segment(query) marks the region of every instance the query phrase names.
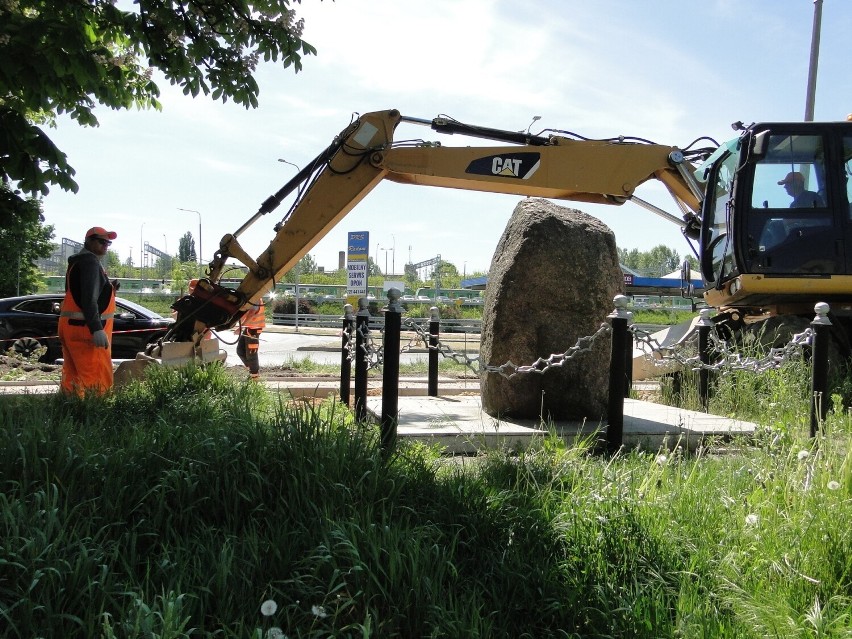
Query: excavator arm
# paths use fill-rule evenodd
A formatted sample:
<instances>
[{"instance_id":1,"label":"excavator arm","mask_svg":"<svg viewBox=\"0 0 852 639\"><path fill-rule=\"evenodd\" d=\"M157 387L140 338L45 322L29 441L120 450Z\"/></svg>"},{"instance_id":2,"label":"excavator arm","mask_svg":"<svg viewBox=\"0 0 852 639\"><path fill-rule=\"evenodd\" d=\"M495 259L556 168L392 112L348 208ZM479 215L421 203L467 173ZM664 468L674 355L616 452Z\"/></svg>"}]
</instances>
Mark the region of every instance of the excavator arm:
<instances>
[{"instance_id":1,"label":"excavator arm","mask_svg":"<svg viewBox=\"0 0 852 639\"><path fill-rule=\"evenodd\" d=\"M632 199L683 226L687 235L695 233L702 191L691 176L695 168L678 148L631 140L580 140L554 135L545 137L466 125L447 118L428 120L403 117L396 109L361 115L339 134L330 146L260 207L259 211L236 232L225 236L209 267L207 280L202 280L193 295L176 302L178 321L170 339L177 341L195 340L207 328L226 328L235 325L244 311L269 290L383 179L401 183L616 205ZM276 235L261 255L253 259L238 242L242 232L263 216L271 212L295 191L295 202L275 228ZM485 138L505 146L451 147L420 141L394 142L394 133L401 122L429 126L439 132ZM682 220L634 197L637 186L656 178L668 189L680 209ZM249 271L235 291L217 285L229 257L245 265Z\"/></svg>"}]
</instances>

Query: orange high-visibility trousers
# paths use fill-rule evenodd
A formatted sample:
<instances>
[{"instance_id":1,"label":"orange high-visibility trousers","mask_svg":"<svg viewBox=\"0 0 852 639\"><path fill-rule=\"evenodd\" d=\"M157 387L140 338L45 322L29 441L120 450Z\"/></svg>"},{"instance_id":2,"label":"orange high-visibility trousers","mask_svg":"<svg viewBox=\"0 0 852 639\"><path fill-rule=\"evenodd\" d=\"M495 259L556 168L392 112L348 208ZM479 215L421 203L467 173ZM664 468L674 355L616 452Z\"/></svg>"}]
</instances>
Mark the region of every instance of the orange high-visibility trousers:
<instances>
[{"instance_id":1,"label":"orange high-visibility trousers","mask_svg":"<svg viewBox=\"0 0 852 639\"><path fill-rule=\"evenodd\" d=\"M113 369L111 355L111 348L96 348L91 333L83 320L77 320L66 317L60 317L59 326L59 334L64 360L60 387L62 391L68 394L75 393L81 397L87 392L106 393L113 385ZM104 330L110 343L112 344L113 318L104 319ZM110 306L114 314L114 300Z\"/></svg>"},{"instance_id":2,"label":"orange high-visibility trousers","mask_svg":"<svg viewBox=\"0 0 852 639\"><path fill-rule=\"evenodd\" d=\"M102 395L113 386L113 369L111 355L111 348L95 348L92 335L85 323L81 326L70 325L70 319L62 317L59 331L64 361L61 380L61 390L67 394L75 393L81 397L90 390ZM104 330L111 344L112 340L113 319L109 319L104 322Z\"/></svg>"}]
</instances>

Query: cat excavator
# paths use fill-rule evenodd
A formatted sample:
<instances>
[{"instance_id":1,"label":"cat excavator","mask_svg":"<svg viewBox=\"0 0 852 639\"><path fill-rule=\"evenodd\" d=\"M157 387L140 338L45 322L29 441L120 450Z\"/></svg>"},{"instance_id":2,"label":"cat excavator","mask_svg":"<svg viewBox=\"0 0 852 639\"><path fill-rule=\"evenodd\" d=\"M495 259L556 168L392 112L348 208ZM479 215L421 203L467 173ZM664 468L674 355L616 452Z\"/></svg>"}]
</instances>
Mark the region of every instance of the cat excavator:
<instances>
[{"instance_id":1,"label":"cat excavator","mask_svg":"<svg viewBox=\"0 0 852 639\"><path fill-rule=\"evenodd\" d=\"M158 349L171 345L185 356L199 356L204 334L211 329L226 329L238 323L242 315L383 180L414 185L453 188L619 206L630 201L678 225L698 260L706 303L719 311L715 321L734 330L781 314L812 318L815 302L829 302L834 323L848 336L852 323L852 189L849 179L852 157L852 121L734 124L738 137L722 144L703 136L683 148L658 144L634 136L592 140L568 131L547 129L536 134L481 127L442 116L430 120L404 116L395 109L356 116L321 153L261 204L258 211L234 233L225 236L193 293L176 301L177 321ZM275 236L262 254L254 258L240 245L240 236L257 221L277 210L292 195L292 205L274 225ZM402 124L428 127L443 135L460 135L487 140L496 146L448 146L420 139L395 140L396 129ZM636 188L652 179L660 182L672 197L674 214L636 196ZM228 260L235 260L248 269L243 281L233 289L220 283Z\"/></svg>"}]
</instances>

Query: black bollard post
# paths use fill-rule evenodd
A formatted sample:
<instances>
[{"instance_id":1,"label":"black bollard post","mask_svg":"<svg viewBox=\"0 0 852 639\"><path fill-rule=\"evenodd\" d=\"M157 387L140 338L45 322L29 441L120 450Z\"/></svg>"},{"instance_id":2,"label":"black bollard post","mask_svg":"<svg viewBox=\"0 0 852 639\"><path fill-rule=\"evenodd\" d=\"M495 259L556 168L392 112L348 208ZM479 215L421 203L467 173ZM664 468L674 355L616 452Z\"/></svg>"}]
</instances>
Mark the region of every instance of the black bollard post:
<instances>
[{"instance_id":1,"label":"black bollard post","mask_svg":"<svg viewBox=\"0 0 852 639\"><path fill-rule=\"evenodd\" d=\"M702 309L699 314L699 321L697 322L698 332L698 342L699 358L701 366L699 370L698 383L699 400L704 411L707 412L709 405L709 375L710 355L710 340L709 336L712 329L713 324L710 318L711 309Z\"/></svg>"},{"instance_id":2,"label":"black bollard post","mask_svg":"<svg viewBox=\"0 0 852 639\"><path fill-rule=\"evenodd\" d=\"M628 318L626 309L629 299L623 295L617 295L614 299L615 309L613 313L609 315L612 325L612 336L609 381L608 406L608 425L606 434L607 450L614 453L620 449L623 439L624 413L625 359L625 353L628 343Z\"/></svg>"},{"instance_id":3,"label":"black bollard post","mask_svg":"<svg viewBox=\"0 0 852 639\"><path fill-rule=\"evenodd\" d=\"M385 310L385 325L383 345L383 373L381 427L380 442L383 453L386 457L394 448L397 436L399 383L401 318L403 309L399 299L401 295L400 289L392 288L388 291L389 304Z\"/></svg>"},{"instance_id":4,"label":"black bollard post","mask_svg":"<svg viewBox=\"0 0 852 639\"><path fill-rule=\"evenodd\" d=\"M814 438L827 414L829 401L828 392L828 355L831 325L828 315L830 309L828 303L818 302L814 308L816 315L811 325L814 331L812 353L812 373L810 419L810 436Z\"/></svg>"},{"instance_id":5,"label":"black bollard post","mask_svg":"<svg viewBox=\"0 0 852 639\"><path fill-rule=\"evenodd\" d=\"M366 421L367 415L367 378L368 370L367 345L367 334L369 330L369 317L368 302L366 298L359 298L359 309L356 315L356 337L355 360L355 389L354 408L356 421Z\"/></svg>"},{"instance_id":6,"label":"black bollard post","mask_svg":"<svg viewBox=\"0 0 852 639\"><path fill-rule=\"evenodd\" d=\"M355 316L353 312L353 308L351 304L346 304L344 307L343 323L341 337L341 364L340 401L348 407L350 403L351 372L352 366L350 345L353 338L353 329L355 322Z\"/></svg>"},{"instance_id":7,"label":"black bollard post","mask_svg":"<svg viewBox=\"0 0 852 639\"><path fill-rule=\"evenodd\" d=\"M627 324L628 328L627 343L624 350L625 360L624 388L623 395L625 398L629 398L632 387L634 341L633 332L628 330L633 323L633 312L627 312Z\"/></svg>"},{"instance_id":8,"label":"black bollard post","mask_svg":"<svg viewBox=\"0 0 852 639\"><path fill-rule=\"evenodd\" d=\"M429 332L428 373L428 379L427 394L431 397L438 397L438 369L439 353L438 348L440 325L440 316L438 307L431 307L430 312Z\"/></svg>"}]
</instances>

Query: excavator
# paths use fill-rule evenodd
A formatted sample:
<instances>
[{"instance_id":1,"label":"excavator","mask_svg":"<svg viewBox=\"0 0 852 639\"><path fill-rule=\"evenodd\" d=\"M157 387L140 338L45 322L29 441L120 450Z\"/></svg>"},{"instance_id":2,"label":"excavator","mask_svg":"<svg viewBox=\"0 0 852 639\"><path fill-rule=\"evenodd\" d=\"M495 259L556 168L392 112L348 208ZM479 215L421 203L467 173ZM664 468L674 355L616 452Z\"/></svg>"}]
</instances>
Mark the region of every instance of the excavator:
<instances>
[{"instance_id":1,"label":"excavator","mask_svg":"<svg viewBox=\"0 0 852 639\"><path fill-rule=\"evenodd\" d=\"M175 303L178 319L154 356L171 349L181 357L206 358L210 340L201 339L209 329L226 329L240 322L240 317L286 273L382 180L414 185L443 187L611 205L634 203L678 225L699 262L706 304L718 310L716 322L733 330L779 315L812 316L815 302L829 302L835 323L847 337L852 329L852 193L852 121L734 124L739 136L722 144L703 136L683 148L658 144L641 138L623 136L593 140L568 131L547 129L536 134L469 125L443 115L431 120L404 116L396 109L358 115L302 170L260 205L259 210L233 234L225 235L194 292ZM292 195L292 205L274 225L275 236L262 254L252 258L240 244L240 236L259 219L276 211ZM420 139L394 140L400 124L424 126L444 135L461 135L490 141L488 146L448 146ZM658 180L672 197L675 214L637 197L635 190L649 180ZM231 258L246 267L247 273L235 289L221 285L222 276Z\"/></svg>"}]
</instances>

